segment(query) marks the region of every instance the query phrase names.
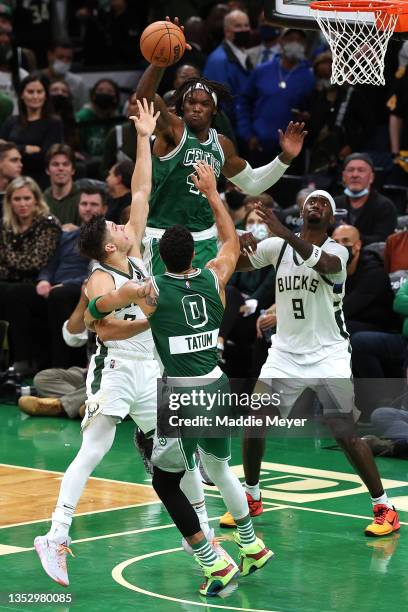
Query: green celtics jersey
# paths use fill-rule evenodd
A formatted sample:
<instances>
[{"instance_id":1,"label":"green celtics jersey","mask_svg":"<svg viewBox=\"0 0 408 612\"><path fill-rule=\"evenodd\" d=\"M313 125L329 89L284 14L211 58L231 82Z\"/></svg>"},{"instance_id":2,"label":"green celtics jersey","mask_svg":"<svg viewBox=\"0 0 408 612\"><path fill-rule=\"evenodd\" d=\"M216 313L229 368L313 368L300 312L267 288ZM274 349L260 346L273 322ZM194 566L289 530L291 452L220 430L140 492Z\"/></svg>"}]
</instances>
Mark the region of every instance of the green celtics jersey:
<instances>
[{"instance_id":1,"label":"green celtics jersey","mask_svg":"<svg viewBox=\"0 0 408 612\"><path fill-rule=\"evenodd\" d=\"M153 172L152 191L150 199L150 210L147 225L152 228L166 228L178 224L182 224L192 232L200 232L209 228L214 224L213 213L207 200L195 186L192 180L192 174L194 174L194 164L201 160L211 165L218 179L225 160L223 151L218 139L217 131L210 128L208 140L201 143L191 130L185 125L184 130L180 143L167 155L160 157L153 157Z\"/></svg>"},{"instance_id":2,"label":"green celtics jersey","mask_svg":"<svg viewBox=\"0 0 408 612\"><path fill-rule=\"evenodd\" d=\"M217 343L219 328L224 310L219 294L218 278L211 269L198 269L187 275L167 273L150 278L158 295L157 308L149 319L155 345L167 375L171 377L194 377L206 375L217 366Z\"/></svg>"}]
</instances>

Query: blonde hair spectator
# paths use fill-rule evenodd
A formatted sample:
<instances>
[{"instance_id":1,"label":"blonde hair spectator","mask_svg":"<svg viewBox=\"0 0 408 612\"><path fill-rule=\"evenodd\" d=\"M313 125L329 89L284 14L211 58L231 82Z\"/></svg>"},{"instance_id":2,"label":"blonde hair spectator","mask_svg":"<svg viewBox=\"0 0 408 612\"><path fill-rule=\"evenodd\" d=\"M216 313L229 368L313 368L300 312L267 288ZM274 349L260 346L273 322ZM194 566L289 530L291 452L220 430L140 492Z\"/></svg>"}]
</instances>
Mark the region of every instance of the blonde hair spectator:
<instances>
[{"instance_id":1,"label":"blonde hair spectator","mask_svg":"<svg viewBox=\"0 0 408 612\"><path fill-rule=\"evenodd\" d=\"M37 182L31 178L23 175L22 177L18 177L11 181L6 190L3 202L3 225L5 229L10 229L16 234L21 231L19 218L12 206L12 197L14 192L19 189L26 187L31 191L36 201L36 205L34 213L34 217L42 216L46 216L50 214L49 208L45 200L42 192Z\"/></svg>"}]
</instances>

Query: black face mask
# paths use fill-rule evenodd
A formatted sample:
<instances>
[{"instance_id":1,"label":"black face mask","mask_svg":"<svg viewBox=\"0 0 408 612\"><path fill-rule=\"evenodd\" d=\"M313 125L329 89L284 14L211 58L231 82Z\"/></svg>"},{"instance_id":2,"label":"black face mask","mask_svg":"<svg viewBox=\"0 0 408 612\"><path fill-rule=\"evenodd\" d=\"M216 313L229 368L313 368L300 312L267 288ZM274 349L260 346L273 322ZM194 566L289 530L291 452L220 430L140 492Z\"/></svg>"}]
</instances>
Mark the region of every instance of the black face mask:
<instances>
[{"instance_id":1,"label":"black face mask","mask_svg":"<svg viewBox=\"0 0 408 612\"><path fill-rule=\"evenodd\" d=\"M235 190L230 190L232 191L227 191L225 194L225 198L228 205L231 210L236 210L240 209L243 205L244 200L246 196L246 195L240 192Z\"/></svg>"},{"instance_id":2,"label":"black face mask","mask_svg":"<svg viewBox=\"0 0 408 612\"><path fill-rule=\"evenodd\" d=\"M115 97L109 94L101 93L97 93L96 95L95 93L93 100L96 106L100 107L102 110L106 110L110 108L114 108L116 104L116 102Z\"/></svg>"},{"instance_id":3,"label":"black face mask","mask_svg":"<svg viewBox=\"0 0 408 612\"><path fill-rule=\"evenodd\" d=\"M0 44L0 65L8 65L9 63L12 59L13 55L13 51L11 45L6 44L2 43L4 44Z\"/></svg>"},{"instance_id":4,"label":"black face mask","mask_svg":"<svg viewBox=\"0 0 408 612\"><path fill-rule=\"evenodd\" d=\"M349 256L348 263L350 263L353 258L353 254L352 251L353 247L351 246L345 246L346 250L347 249Z\"/></svg>"},{"instance_id":5,"label":"black face mask","mask_svg":"<svg viewBox=\"0 0 408 612\"><path fill-rule=\"evenodd\" d=\"M250 42L251 34L250 30L246 30L248 31L239 31L234 33L233 44L234 44L238 47L242 47L245 48L249 46Z\"/></svg>"},{"instance_id":6,"label":"black face mask","mask_svg":"<svg viewBox=\"0 0 408 612\"><path fill-rule=\"evenodd\" d=\"M72 109L72 103L69 97L62 95L53 95L51 96L50 96L54 110L58 113L66 111Z\"/></svg>"},{"instance_id":7,"label":"black face mask","mask_svg":"<svg viewBox=\"0 0 408 612\"><path fill-rule=\"evenodd\" d=\"M264 25L259 26L258 30L261 40L264 41L268 42L272 41L276 39L280 36L281 30L271 25L264 24Z\"/></svg>"}]
</instances>

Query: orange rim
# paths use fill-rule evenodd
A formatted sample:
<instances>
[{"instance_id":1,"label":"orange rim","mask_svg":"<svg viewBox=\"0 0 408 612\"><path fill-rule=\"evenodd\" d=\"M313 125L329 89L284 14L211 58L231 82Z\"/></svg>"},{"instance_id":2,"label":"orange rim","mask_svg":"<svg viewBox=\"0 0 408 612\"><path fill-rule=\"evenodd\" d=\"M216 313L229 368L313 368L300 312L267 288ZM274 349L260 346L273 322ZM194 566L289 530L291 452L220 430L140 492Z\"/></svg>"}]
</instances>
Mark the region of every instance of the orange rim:
<instances>
[{"instance_id":1,"label":"orange rim","mask_svg":"<svg viewBox=\"0 0 408 612\"><path fill-rule=\"evenodd\" d=\"M355 13L360 12L372 12L376 13L380 12L388 14L393 14L408 13L408 2L403 1L399 2L396 2L392 0L386 0L375 2L368 0L324 0L320 1L315 1L309 4L310 9L318 11L335 11Z\"/></svg>"}]
</instances>

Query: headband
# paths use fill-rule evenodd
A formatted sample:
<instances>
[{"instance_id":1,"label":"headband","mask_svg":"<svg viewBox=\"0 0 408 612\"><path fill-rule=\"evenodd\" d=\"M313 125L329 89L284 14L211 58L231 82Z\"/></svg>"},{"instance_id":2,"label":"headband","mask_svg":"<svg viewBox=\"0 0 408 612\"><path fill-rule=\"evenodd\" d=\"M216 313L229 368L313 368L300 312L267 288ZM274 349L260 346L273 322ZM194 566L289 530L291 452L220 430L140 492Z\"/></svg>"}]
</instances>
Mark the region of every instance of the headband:
<instances>
[{"instance_id":1,"label":"headband","mask_svg":"<svg viewBox=\"0 0 408 612\"><path fill-rule=\"evenodd\" d=\"M198 89L204 91L211 96L215 106L217 109L218 103L218 99L216 93L213 91L206 85L200 82L197 82L189 87L183 96L183 103L186 96L191 93Z\"/></svg>"},{"instance_id":2,"label":"headband","mask_svg":"<svg viewBox=\"0 0 408 612\"><path fill-rule=\"evenodd\" d=\"M308 195L304 202L304 206L311 198L317 197L321 197L327 199L330 204L332 211L333 215L335 215L336 211L336 206L335 202L333 198L327 191L323 190L316 190L314 191Z\"/></svg>"}]
</instances>

